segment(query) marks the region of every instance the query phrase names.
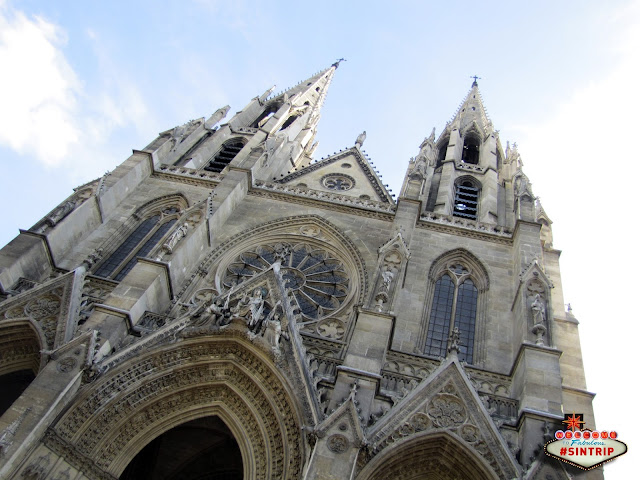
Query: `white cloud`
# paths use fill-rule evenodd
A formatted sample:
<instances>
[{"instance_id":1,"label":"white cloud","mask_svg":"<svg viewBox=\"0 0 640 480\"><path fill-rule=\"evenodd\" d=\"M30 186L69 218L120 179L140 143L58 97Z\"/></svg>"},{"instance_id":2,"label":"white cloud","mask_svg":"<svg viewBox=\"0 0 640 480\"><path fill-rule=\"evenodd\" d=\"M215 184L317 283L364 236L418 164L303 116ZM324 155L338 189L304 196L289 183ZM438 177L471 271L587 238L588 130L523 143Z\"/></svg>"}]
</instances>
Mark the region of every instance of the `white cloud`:
<instances>
[{"instance_id":1,"label":"white cloud","mask_svg":"<svg viewBox=\"0 0 640 480\"><path fill-rule=\"evenodd\" d=\"M40 161L48 165L56 165L63 159L72 144L78 142L80 134L74 122L80 88L78 80L60 49L66 42L64 32L57 26L39 17L28 18L22 13L0 4L0 60L4 73L0 78L0 142L22 154L35 154Z\"/></svg>"}]
</instances>

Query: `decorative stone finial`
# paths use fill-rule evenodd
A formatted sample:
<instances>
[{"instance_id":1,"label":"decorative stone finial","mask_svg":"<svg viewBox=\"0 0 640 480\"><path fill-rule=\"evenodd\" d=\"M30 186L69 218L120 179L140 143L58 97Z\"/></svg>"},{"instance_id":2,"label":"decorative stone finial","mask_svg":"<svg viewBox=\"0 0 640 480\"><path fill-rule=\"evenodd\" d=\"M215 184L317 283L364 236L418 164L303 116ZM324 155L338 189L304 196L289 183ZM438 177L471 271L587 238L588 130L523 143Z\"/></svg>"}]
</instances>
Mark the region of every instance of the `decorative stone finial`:
<instances>
[{"instance_id":1,"label":"decorative stone finial","mask_svg":"<svg viewBox=\"0 0 640 480\"><path fill-rule=\"evenodd\" d=\"M231 107L228 105L220 108L215 112L206 120L205 125L205 129L209 130L214 126L221 120L226 117Z\"/></svg>"},{"instance_id":2,"label":"decorative stone finial","mask_svg":"<svg viewBox=\"0 0 640 480\"><path fill-rule=\"evenodd\" d=\"M355 142L355 145L357 145L361 148L366 138L366 131L364 131L360 134L359 134Z\"/></svg>"}]
</instances>

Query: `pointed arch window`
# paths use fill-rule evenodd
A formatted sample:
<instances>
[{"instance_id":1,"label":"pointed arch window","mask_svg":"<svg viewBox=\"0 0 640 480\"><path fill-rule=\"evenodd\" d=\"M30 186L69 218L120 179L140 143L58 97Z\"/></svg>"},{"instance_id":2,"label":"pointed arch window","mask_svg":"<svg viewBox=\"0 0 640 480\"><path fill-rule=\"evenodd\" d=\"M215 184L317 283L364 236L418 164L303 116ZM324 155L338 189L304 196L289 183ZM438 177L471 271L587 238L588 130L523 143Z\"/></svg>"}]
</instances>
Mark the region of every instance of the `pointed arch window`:
<instances>
[{"instance_id":1,"label":"pointed arch window","mask_svg":"<svg viewBox=\"0 0 640 480\"><path fill-rule=\"evenodd\" d=\"M448 138L439 146L437 161L436 168L440 167L443 164L446 157L449 142L449 138Z\"/></svg>"},{"instance_id":2,"label":"pointed arch window","mask_svg":"<svg viewBox=\"0 0 640 480\"><path fill-rule=\"evenodd\" d=\"M237 155L244 146L245 144L245 140L240 138L232 139L224 143L220 151L209 162L204 168L205 170L213 172L220 173Z\"/></svg>"},{"instance_id":3,"label":"pointed arch window","mask_svg":"<svg viewBox=\"0 0 640 480\"><path fill-rule=\"evenodd\" d=\"M480 153L480 140L474 135L467 135L464 140L462 156L462 160L464 163L477 165L479 163Z\"/></svg>"},{"instance_id":4,"label":"pointed arch window","mask_svg":"<svg viewBox=\"0 0 640 480\"><path fill-rule=\"evenodd\" d=\"M454 328L458 327L460 350L459 357L469 363L473 363L473 358L478 297L478 289L475 284L468 269L461 264L457 263L448 267L435 283L425 347L425 354L440 357L446 357L448 342Z\"/></svg>"},{"instance_id":5,"label":"pointed arch window","mask_svg":"<svg viewBox=\"0 0 640 480\"><path fill-rule=\"evenodd\" d=\"M175 223L179 209L175 207L169 207L143 220L96 270L95 275L120 281L132 270L136 263L138 257L146 257L161 240Z\"/></svg>"},{"instance_id":6,"label":"pointed arch window","mask_svg":"<svg viewBox=\"0 0 640 480\"><path fill-rule=\"evenodd\" d=\"M479 187L472 181L468 179L464 179L457 182L455 186L455 190L453 214L455 216L477 220L478 218L479 195L480 191Z\"/></svg>"},{"instance_id":7,"label":"pointed arch window","mask_svg":"<svg viewBox=\"0 0 640 480\"><path fill-rule=\"evenodd\" d=\"M293 114L289 116L285 122L284 122L279 131L281 131L287 128L293 124L294 122L299 116L295 114Z\"/></svg>"}]
</instances>

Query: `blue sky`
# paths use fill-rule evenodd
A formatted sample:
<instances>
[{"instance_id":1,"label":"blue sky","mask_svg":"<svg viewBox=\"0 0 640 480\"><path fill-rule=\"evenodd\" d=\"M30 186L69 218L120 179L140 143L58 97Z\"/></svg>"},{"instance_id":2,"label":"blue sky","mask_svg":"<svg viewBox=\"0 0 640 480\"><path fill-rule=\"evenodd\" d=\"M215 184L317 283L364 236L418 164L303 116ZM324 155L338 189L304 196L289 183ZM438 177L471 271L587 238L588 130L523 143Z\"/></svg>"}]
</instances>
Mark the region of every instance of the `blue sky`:
<instances>
[{"instance_id":1,"label":"blue sky","mask_svg":"<svg viewBox=\"0 0 640 480\"><path fill-rule=\"evenodd\" d=\"M233 112L275 83L281 91L344 57L330 89L319 126L317 158L352 145L358 133L368 131L364 148L396 194L408 161L434 126L438 136L470 88L472 75L477 75L485 104L503 143L517 141L529 176L554 224L554 245L562 252L563 291L580 322L589 390L599 393L595 404L599 427L631 433L623 413L635 410L623 374L611 374L612 363L638 365L632 355L639 332L630 272L637 270L634 219L628 216L638 202L632 177L638 157L633 142L639 102L635 93L640 61L640 1L561 1L341 2L159 1L97 2L0 0L0 200L3 204L0 243L5 244L23 228L29 228L78 186L116 167L135 149L146 147L159 132L230 104ZM629 454L607 466L607 478L631 478L625 471L633 462Z\"/></svg>"}]
</instances>

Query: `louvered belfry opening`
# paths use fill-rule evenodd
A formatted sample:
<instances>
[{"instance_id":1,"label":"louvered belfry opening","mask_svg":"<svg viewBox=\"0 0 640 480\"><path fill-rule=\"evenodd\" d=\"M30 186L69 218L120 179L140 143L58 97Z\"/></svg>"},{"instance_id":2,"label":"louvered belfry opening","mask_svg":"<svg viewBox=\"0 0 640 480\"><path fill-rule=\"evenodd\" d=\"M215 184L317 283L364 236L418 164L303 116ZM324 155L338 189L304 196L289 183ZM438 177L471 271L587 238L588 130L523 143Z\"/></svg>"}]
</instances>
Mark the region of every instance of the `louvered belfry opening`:
<instances>
[{"instance_id":1,"label":"louvered belfry opening","mask_svg":"<svg viewBox=\"0 0 640 480\"><path fill-rule=\"evenodd\" d=\"M477 220L477 214L479 194L479 190L472 182L467 180L456 185L453 215L456 216Z\"/></svg>"},{"instance_id":2,"label":"louvered belfry opening","mask_svg":"<svg viewBox=\"0 0 640 480\"><path fill-rule=\"evenodd\" d=\"M231 162L244 146L244 142L241 140L233 140L224 144L218 153L208 164L204 169L211 172L220 173Z\"/></svg>"},{"instance_id":3,"label":"louvered belfry opening","mask_svg":"<svg viewBox=\"0 0 640 480\"><path fill-rule=\"evenodd\" d=\"M470 136L465 137L463 147L462 156L462 160L464 163L477 165L479 163L480 151L480 143L479 139L472 135L468 135Z\"/></svg>"}]
</instances>

